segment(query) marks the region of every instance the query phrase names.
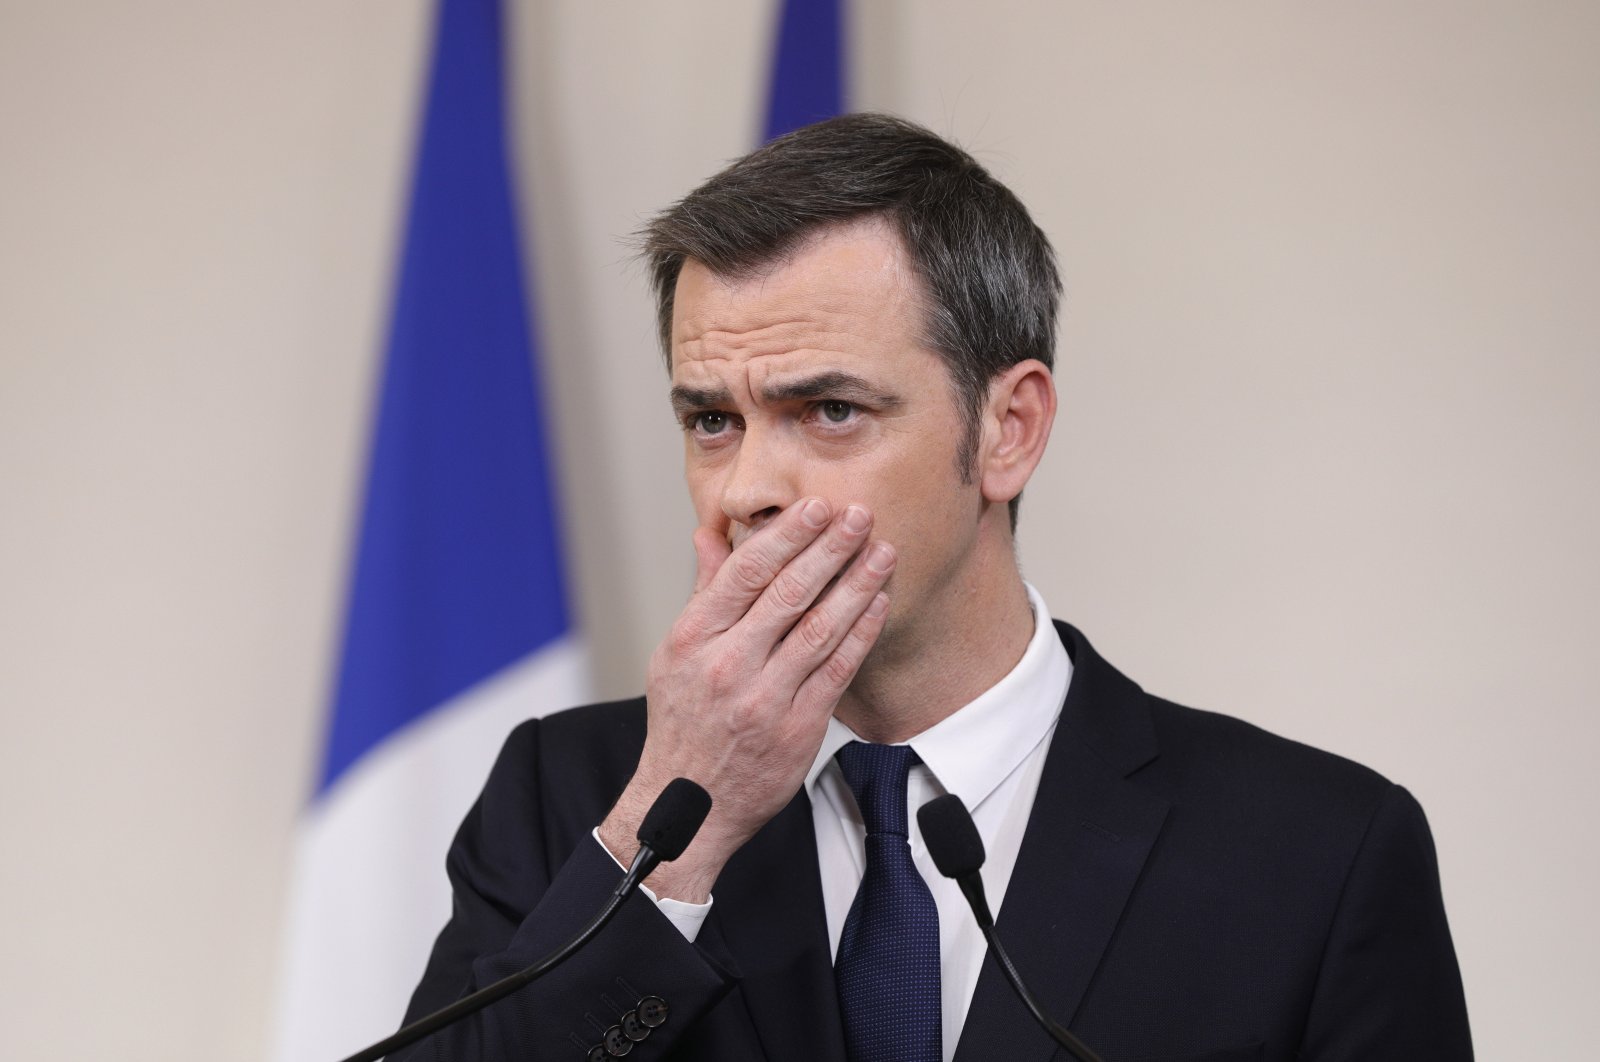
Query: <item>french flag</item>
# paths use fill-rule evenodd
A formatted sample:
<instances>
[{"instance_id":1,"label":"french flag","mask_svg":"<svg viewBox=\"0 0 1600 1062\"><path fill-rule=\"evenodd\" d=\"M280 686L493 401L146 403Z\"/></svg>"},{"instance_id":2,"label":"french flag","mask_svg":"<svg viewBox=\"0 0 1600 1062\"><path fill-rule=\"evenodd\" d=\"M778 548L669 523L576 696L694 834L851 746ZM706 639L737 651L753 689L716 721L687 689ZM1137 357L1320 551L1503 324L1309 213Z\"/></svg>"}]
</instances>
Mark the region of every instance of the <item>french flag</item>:
<instances>
[{"instance_id":1,"label":"french flag","mask_svg":"<svg viewBox=\"0 0 1600 1062\"><path fill-rule=\"evenodd\" d=\"M764 142L810 124L845 113L847 89L845 74L847 66L844 25L846 11L842 0L780 0L764 124Z\"/></svg>"},{"instance_id":2,"label":"french flag","mask_svg":"<svg viewBox=\"0 0 1600 1062\"><path fill-rule=\"evenodd\" d=\"M426 102L377 411L337 683L316 789L302 820L292 887L273 1059L300 1062L343 1057L394 1031L451 907L443 856L510 730L522 720L590 700L586 661L568 609L551 470L505 136L502 12L499 0L440 0ZM842 0L780 0L765 128L767 138L843 112Z\"/></svg>"},{"instance_id":3,"label":"french flag","mask_svg":"<svg viewBox=\"0 0 1600 1062\"><path fill-rule=\"evenodd\" d=\"M506 148L502 16L499 0L441 0L404 242L384 360L335 693L316 788L299 826L274 1058L304 1062L342 1057L396 1029L436 934L451 913L443 861L451 838L481 787L504 737L519 721L589 700L584 655L572 629L523 262Z\"/></svg>"}]
</instances>

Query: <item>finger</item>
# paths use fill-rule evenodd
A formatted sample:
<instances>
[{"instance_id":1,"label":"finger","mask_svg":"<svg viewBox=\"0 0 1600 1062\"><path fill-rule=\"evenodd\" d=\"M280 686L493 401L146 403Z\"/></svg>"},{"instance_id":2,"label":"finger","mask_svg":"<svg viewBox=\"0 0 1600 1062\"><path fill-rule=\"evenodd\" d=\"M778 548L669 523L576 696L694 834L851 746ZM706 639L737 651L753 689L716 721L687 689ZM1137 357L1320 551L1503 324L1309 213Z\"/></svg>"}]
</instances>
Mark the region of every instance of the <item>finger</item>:
<instances>
[{"instance_id":1,"label":"finger","mask_svg":"<svg viewBox=\"0 0 1600 1062\"><path fill-rule=\"evenodd\" d=\"M879 592L852 626L838 646L800 685L793 702L797 710L809 714L830 714L859 671L865 659L882 632L887 615L889 602L887 594Z\"/></svg>"},{"instance_id":2,"label":"finger","mask_svg":"<svg viewBox=\"0 0 1600 1062\"><path fill-rule=\"evenodd\" d=\"M763 659L792 629L861 551L872 525L872 515L862 506L852 504L809 546L775 575L741 625L741 636L747 639L746 650ZM860 599L861 609L872 599L870 592ZM839 629L840 635L849 625L848 620ZM874 592L881 587L881 581L870 589Z\"/></svg>"},{"instance_id":3,"label":"finger","mask_svg":"<svg viewBox=\"0 0 1600 1062\"><path fill-rule=\"evenodd\" d=\"M862 551L839 578L788 632L769 662L768 667L775 680L795 688L834 652L869 608L874 605L896 564L897 557L892 545L879 541Z\"/></svg>"},{"instance_id":4,"label":"finger","mask_svg":"<svg viewBox=\"0 0 1600 1062\"><path fill-rule=\"evenodd\" d=\"M690 606L706 629L719 632L728 629L742 618L782 568L816 539L829 524L831 511L827 503L820 498L808 498L790 506L730 553L706 585L706 592L698 594Z\"/></svg>"},{"instance_id":5,"label":"finger","mask_svg":"<svg viewBox=\"0 0 1600 1062\"><path fill-rule=\"evenodd\" d=\"M697 567L693 593L698 594L708 586L723 563L731 553L731 549L725 537L711 528L702 526L696 529L692 539L696 557Z\"/></svg>"}]
</instances>

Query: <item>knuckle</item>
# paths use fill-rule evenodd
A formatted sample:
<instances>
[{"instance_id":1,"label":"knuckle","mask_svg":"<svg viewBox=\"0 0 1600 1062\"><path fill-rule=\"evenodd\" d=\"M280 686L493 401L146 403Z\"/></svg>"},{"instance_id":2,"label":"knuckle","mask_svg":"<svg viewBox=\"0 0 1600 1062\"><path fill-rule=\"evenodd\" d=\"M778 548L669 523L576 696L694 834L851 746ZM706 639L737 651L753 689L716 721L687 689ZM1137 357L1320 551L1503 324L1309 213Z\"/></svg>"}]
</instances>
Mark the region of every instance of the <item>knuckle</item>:
<instances>
[{"instance_id":1,"label":"knuckle","mask_svg":"<svg viewBox=\"0 0 1600 1062\"><path fill-rule=\"evenodd\" d=\"M810 591L803 581L786 569L771 582L771 592L776 602L788 611L797 612L806 607L810 600Z\"/></svg>"},{"instance_id":2,"label":"knuckle","mask_svg":"<svg viewBox=\"0 0 1600 1062\"><path fill-rule=\"evenodd\" d=\"M755 705L747 701L739 701L729 706L726 715L726 725L730 735L736 735L743 734L753 729L757 722L758 714Z\"/></svg>"},{"instance_id":3,"label":"knuckle","mask_svg":"<svg viewBox=\"0 0 1600 1062\"><path fill-rule=\"evenodd\" d=\"M674 657L686 656L696 647L700 639L698 630L692 625L681 620L671 628L666 639L658 650L658 654Z\"/></svg>"},{"instance_id":4,"label":"knuckle","mask_svg":"<svg viewBox=\"0 0 1600 1062\"><path fill-rule=\"evenodd\" d=\"M706 682L713 692L724 692L738 688L741 678L741 669L737 660L730 657L724 656L710 662L706 671Z\"/></svg>"},{"instance_id":5,"label":"knuckle","mask_svg":"<svg viewBox=\"0 0 1600 1062\"><path fill-rule=\"evenodd\" d=\"M854 555L862 546L861 542L851 537L841 530L837 530L825 537L823 547L829 554L842 558L848 558Z\"/></svg>"},{"instance_id":6,"label":"knuckle","mask_svg":"<svg viewBox=\"0 0 1600 1062\"><path fill-rule=\"evenodd\" d=\"M778 741L785 747L804 747L810 744L810 731L806 728L798 725L784 726L777 736ZM793 714L798 717L804 715L806 706L803 702L797 706L801 710Z\"/></svg>"},{"instance_id":7,"label":"knuckle","mask_svg":"<svg viewBox=\"0 0 1600 1062\"><path fill-rule=\"evenodd\" d=\"M783 523L780 536L792 547L802 547L817 536L817 532L799 520L791 520Z\"/></svg>"},{"instance_id":8,"label":"knuckle","mask_svg":"<svg viewBox=\"0 0 1600 1062\"><path fill-rule=\"evenodd\" d=\"M836 627L823 612L812 611L797 625L796 632L804 645L813 652L820 652L832 642Z\"/></svg>"},{"instance_id":9,"label":"knuckle","mask_svg":"<svg viewBox=\"0 0 1600 1062\"><path fill-rule=\"evenodd\" d=\"M828 658L822 668L825 678L831 683L840 687L846 686L853 677L856 669L855 661L842 653L837 652Z\"/></svg>"},{"instance_id":10,"label":"knuckle","mask_svg":"<svg viewBox=\"0 0 1600 1062\"><path fill-rule=\"evenodd\" d=\"M739 589L749 592L757 592L765 586L768 580L768 569L763 557L754 551L748 550L732 557L728 566L734 582Z\"/></svg>"},{"instance_id":11,"label":"knuckle","mask_svg":"<svg viewBox=\"0 0 1600 1062\"><path fill-rule=\"evenodd\" d=\"M875 593L886 577L875 574L864 565L855 565L847 578L848 584L852 590L864 595Z\"/></svg>"}]
</instances>

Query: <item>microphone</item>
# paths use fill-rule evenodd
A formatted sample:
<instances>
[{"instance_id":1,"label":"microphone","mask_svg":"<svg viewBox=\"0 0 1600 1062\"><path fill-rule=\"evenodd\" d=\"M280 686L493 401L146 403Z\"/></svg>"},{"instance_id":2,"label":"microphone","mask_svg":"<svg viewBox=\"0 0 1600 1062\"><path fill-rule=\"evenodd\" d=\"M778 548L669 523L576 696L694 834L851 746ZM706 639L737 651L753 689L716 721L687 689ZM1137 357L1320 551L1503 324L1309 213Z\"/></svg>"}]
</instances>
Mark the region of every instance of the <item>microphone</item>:
<instances>
[{"instance_id":1,"label":"microphone","mask_svg":"<svg viewBox=\"0 0 1600 1062\"><path fill-rule=\"evenodd\" d=\"M948 794L925 803L918 811L918 822L929 853L941 874L956 881L972 910L976 920L1010 985L1035 1019L1055 1041L1080 1062L1104 1062L1099 1056L1069 1031L1044 1013L1033 994L1029 991L1001 943L985 895L979 871L985 859L983 842L968 811L958 796Z\"/></svg>"},{"instance_id":2,"label":"microphone","mask_svg":"<svg viewBox=\"0 0 1600 1062\"><path fill-rule=\"evenodd\" d=\"M679 777L670 782L649 808L635 835L641 846L624 876L601 909L581 931L559 949L539 961L406 1026L390 1036L341 1061L346 1062L375 1062L513 993L562 963L593 937L611 920L626 899L661 862L674 860L682 855L709 813L712 801L705 789L689 779Z\"/></svg>"},{"instance_id":3,"label":"microphone","mask_svg":"<svg viewBox=\"0 0 1600 1062\"><path fill-rule=\"evenodd\" d=\"M712 803L709 793L694 781L680 777L671 781L648 810L636 832L636 839L641 843L641 851L635 858L635 866L643 859L648 860L648 869L640 876L641 880L661 862L672 862L682 855L709 813Z\"/></svg>"}]
</instances>

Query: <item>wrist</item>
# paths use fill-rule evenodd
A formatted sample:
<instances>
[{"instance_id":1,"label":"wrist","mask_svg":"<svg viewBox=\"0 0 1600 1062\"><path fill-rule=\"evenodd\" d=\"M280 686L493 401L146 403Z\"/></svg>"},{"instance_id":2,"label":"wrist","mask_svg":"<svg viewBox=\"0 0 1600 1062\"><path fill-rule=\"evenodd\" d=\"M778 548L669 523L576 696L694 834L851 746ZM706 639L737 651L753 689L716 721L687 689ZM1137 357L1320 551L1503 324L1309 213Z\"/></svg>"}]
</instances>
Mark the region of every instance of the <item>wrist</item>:
<instances>
[{"instance_id":1,"label":"wrist","mask_svg":"<svg viewBox=\"0 0 1600 1062\"><path fill-rule=\"evenodd\" d=\"M730 852L716 842L714 824L708 820L678 860L661 863L644 881L656 895L692 903L704 903ZM640 847L637 837L639 826L665 784L656 785L642 769L633 778L597 830L599 840L616 861L624 867L630 866Z\"/></svg>"},{"instance_id":2,"label":"wrist","mask_svg":"<svg viewBox=\"0 0 1600 1062\"><path fill-rule=\"evenodd\" d=\"M687 853L671 863L662 863L644 882L659 899L670 899L690 904L705 904L710 901L714 886L723 864L719 862L697 862Z\"/></svg>"},{"instance_id":3,"label":"wrist","mask_svg":"<svg viewBox=\"0 0 1600 1062\"><path fill-rule=\"evenodd\" d=\"M702 904L708 902L715 882L727 858L711 853L709 845L701 846L701 851L696 852L694 843L676 860L660 864L643 882L659 898L669 898L687 903ZM634 829L609 817L597 830L600 842L619 865L625 868L629 866L641 848L634 834Z\"/></svg>"}]
</instances>

